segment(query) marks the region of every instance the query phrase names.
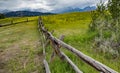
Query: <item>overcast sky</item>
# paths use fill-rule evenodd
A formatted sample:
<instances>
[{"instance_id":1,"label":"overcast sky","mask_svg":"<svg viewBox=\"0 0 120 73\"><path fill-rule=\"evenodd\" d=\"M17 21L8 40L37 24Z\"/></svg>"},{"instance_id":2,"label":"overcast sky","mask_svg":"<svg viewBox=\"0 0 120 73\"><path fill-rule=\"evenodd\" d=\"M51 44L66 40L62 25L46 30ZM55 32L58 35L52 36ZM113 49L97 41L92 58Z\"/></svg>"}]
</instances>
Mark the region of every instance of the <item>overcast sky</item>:
<instances>
[{"instance_id":1,"label":"overcast sky","mask_svg":"<svg viewBox=\"0 0 120 73\"><path fill-rule=\"evenodd\" d=\"M100 0L0 0L0 10L4 9L13 10L28 9L26 8L31 9L39 9L39 8L48 10L48 11L61 8L66 7L74 7L72 8L77 7L82 8L88 6L94 6L98 3L99 3ZM107 0L102 0L105 1Z\"/></svg>"}]
</instances>

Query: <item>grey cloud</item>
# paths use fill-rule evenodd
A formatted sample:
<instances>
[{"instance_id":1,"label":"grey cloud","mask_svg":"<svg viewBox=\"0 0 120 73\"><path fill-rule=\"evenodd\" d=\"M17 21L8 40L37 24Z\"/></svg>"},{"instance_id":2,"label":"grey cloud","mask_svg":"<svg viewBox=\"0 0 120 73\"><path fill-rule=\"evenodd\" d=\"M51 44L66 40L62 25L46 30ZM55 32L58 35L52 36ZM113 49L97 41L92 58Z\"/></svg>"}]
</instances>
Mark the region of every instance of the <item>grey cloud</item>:
<instances>
[{"instance_id":1,"label":"grey cloud","mask_svg":"<svg viewBox=\"0 0 120 73\"><path fill-rule=\"evenodd\" d=\"M24 8L37 9L42 8L48 10L52 10L61 8L66 7L78 7L82 8L86 6L91 6L96 4L101 0L0 0L0 9L16 10L18 10ZM106 1L108 0L104 0L102 1Z\"/></svg>"},{"instance_id":2,"label":"grey cloud","mask_svg":"<svg viewBox=\"0 0 120 73\"><path fill-rule=\"evenodd\" d=\"M3 0L5 1L0 1L0 9L11 9L18 8L21 3L21 1L11 0Z\"/></svg>"}]
</instances>

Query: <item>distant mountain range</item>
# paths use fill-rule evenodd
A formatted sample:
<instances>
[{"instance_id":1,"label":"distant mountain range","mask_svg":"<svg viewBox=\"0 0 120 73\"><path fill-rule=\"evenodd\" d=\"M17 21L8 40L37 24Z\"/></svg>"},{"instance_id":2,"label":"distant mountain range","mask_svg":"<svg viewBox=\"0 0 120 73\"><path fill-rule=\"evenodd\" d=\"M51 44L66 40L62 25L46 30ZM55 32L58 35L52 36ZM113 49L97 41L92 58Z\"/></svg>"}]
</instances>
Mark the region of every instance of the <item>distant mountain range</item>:
<instances>
[{"instance_id":1,"label":"distant mountain range","mask_svg":"<svg viewBox=\"0 0 120 73\"><path fill-rule=\"evenodd\" d=\"M0 10L0 13L7 13L12 11L6 9L4 10Z\"/></svg>"},{"instance_id":2,"label":"distant mountain range","mask_svg":"<svg viewBox=\"0 0 120 73\"><path fill-rule=\"evenodd\" d=\"M51 11L55 13L60 13L73 12L82 12L95 10L97 8L94 6L89 7L91 6L87 6L87 7L80 9L82 8L75 8L69 7L58 9Z\"/></svg>"},{"instance_id":3,"label":"distant mountain range","mask_svg":"<svg viewBox=\"0 0 120 73\"><path fill-rule=\"evenodd\" d=\"M27 11L13 11L11 12L5 13L3 14L7 17L14 17L27 16L33 16L46 15L50 15L54 13L45 13L39 12Z\"/></svg>"},{"instance_id":4,"label":"distant mountain range","mask_svg":"<svg viewBox=\"0 0 120 73\"><path fill-rule=\"evenodd\" d=\"M57 9L50 11L43 9L39 8L41 9L32 9L32 10L28 8L23 9L19 11L11 11L6 9L4 10L0 10L0 13L4 14L6 17L12 17L25 16L33 16L44 15L48 15L61 13L74 12L78 12L91 11L96 9L96 7L94 6L87 6L87 7L80 9L82 8L77 7L75 8L69 7L58 9Z\"/></svg>"}]
</instances>

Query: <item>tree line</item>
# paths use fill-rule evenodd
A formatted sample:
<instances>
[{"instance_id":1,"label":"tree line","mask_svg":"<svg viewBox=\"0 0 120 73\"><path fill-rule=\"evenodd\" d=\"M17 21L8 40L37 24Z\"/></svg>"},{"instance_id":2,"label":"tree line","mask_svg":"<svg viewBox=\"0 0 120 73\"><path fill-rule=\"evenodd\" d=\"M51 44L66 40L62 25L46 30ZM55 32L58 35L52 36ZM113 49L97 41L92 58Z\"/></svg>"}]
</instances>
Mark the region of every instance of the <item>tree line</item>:
<instances>
[{"instance_id":1,"label":"tree line","mask_svg":"<svg viewBox=\"0 0 120 73\"><path fill-rule=\"evenodd\" d=\"M5 17L5 15L0 13L0 19L6 18Z\"/></svg>"}]
</instances>

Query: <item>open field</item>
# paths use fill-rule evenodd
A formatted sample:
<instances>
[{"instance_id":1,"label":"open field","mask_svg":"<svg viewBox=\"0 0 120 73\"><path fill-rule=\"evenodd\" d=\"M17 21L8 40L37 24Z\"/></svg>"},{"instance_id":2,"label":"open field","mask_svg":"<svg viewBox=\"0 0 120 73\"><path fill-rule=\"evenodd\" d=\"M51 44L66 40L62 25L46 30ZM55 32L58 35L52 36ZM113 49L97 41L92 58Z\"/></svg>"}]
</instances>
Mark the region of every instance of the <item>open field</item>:
<instances>
[{"instance_id":1,"label":"open field","mask_svg":"<svg viewBox=\"0 0 120 73\"><path fill-rule=\"evenodd\" d=\"M33 19L33 21L38 19L37 15L36 17L14 17L3 19L0 20L0 24L1 26L4 25L16 24L17 23L23 22L23 23L28 21L32 21Z\"/></svg>"},{"instance_id":2,"label":"open field","mask_svg":"<svg viewBox=\"0 0 120 73\"><path fill-rule=\"evenodd\" d=\"M42 49L40 44L40 38L37 27L38 22L36 21L27 22L21 23L14 25L4 27L0 27L0 73L2 72L3 73L45 73L43 70L42 60L43 58L42 53ZM88 12L81 13L78 12L74 13L60 14L56 15L42 16L43 21L45 25L49 30L50 31L54 30L53 36L54 34L58 39L60 35L65 35L64 41L87 55L99 61L117 71L120 72L120 58L114 59L113 59L111 55L107 53L103 53L96 50L98 49L92 47L93 43L93 39L96 34L96 32L92 33L88 31L88 28L91 21L90 13ZM52 73L75 73L74 71L66 62L62 61L56 56L52 62L49 62L52 51L53 51L51 47L49 45L46 50L47 58L47 60L49 63L50 69ZM85 73L98 73L98 71L97 71L87 64L85 63L80 59L79 59L74 55L66 50L62 48L60 49L65 52L65 53L79 68L79 69ZM0 20L0 23L10 22L12 20L10 19L14 19L14 22L18 22L26 20L26 18L30 19L28 20L33 20L39 18L37 17L32 17L28 18L29 17L22 17L24 18L8 18Z\"/></svg>"},{"instance_id":3,"label":"open field","mask_svg":"<svg viewBox=\"0 0 120 73\"><path fill-rule=\"evenodd\" d=\"M35 73L33 72L38 73L45 73L43 72L42 57L43 59L42 53L39 36L37 26L37 20L35 21L23 23L21 23L14 25L4 27L0 27L0 73ZM35 18L37 18L36 16Z\"/></svg>"},{"instance_id":4,"label":"open field","mask_svg":"<svg viewBox=\"0 0 120 73\"><path fill-rule=\"evenodd\" d=\"M78 13L64 14L49 16L43 16L43 21L47 29L48 28L50 31L54 30L54 33L53 33L58 39L60 35L65 35L64 42L65 42L71 45L87 55L90 56L95 59L108 66L115 70L120 72L120 65L119 67L120 63L120 58L114 59L111 57L113 56L107 53L103 53L96 50L98 49L92 47L93 43L93 39L96 34L95 32L93 33L89 32L88 29L90 22L91 21L90 14L89 12L84 12L86 13ZM50 63L50 67L52 71L52 73L62 73L60 72L65 73L65 72L68 73L74 73L74 72L71 67L68 67L68 64L67 64L63 62L58 58L56 57L52 63ZM86 64L71 53L64 49L60 49L62 50L66 53L73 62L75 62L75 63L80 69L81 70L85 73L99 73L96 70ZM52 48L50 47L48 47L47 52L47 57L48 61L49 61L51 53L52 53Z\"/></svg>"}]
</instances>

